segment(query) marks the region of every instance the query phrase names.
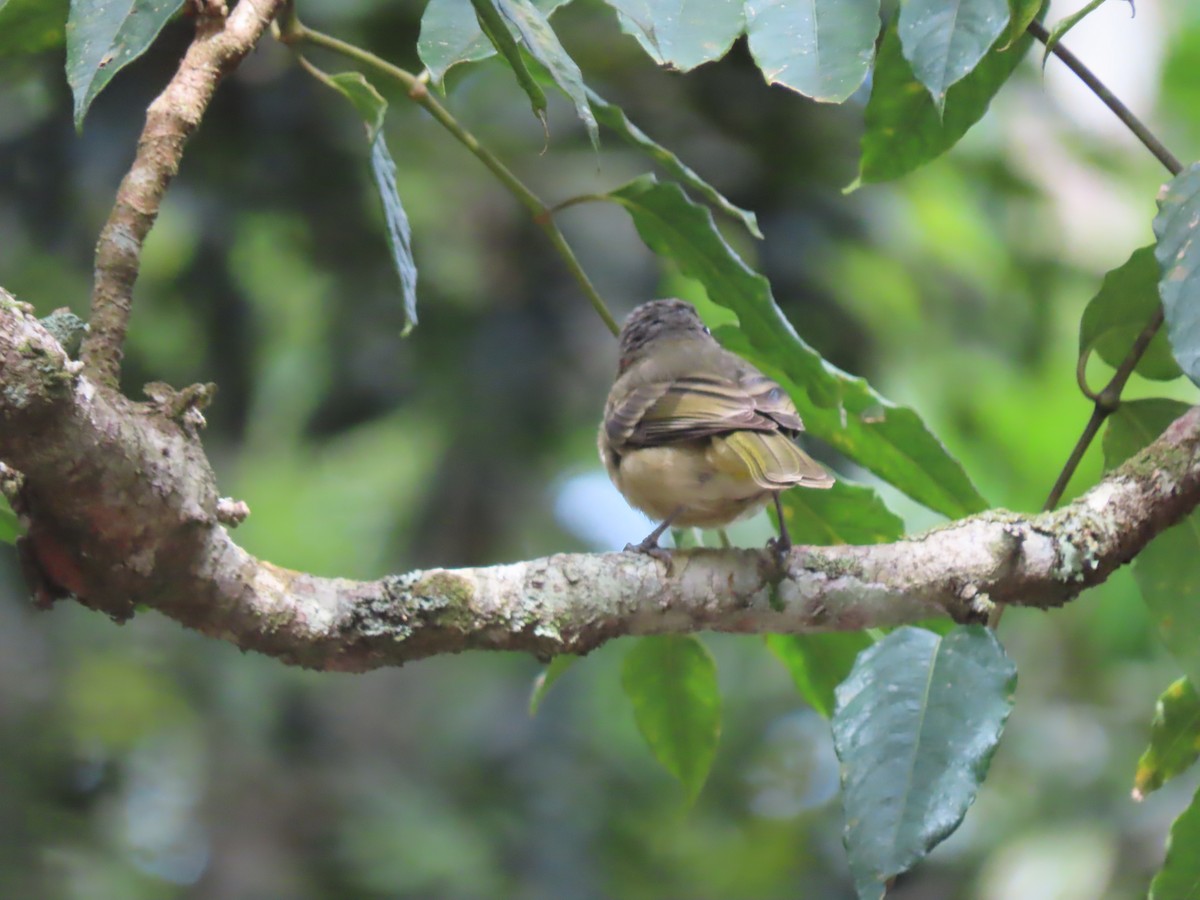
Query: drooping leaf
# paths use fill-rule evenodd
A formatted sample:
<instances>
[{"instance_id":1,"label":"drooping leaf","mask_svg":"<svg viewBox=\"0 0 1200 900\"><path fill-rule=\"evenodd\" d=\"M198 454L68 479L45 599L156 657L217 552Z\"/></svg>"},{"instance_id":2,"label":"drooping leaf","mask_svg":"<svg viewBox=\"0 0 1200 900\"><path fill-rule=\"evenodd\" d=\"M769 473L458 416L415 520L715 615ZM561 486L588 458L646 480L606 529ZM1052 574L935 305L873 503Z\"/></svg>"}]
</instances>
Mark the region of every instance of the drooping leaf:
<instances>
[{"instance_id":1,"label":"drooping leaf","mask_svg":"<svg viewBox=\"0 0 1200 900\"><path fill-rule=\"evenodd\" d=\"M1080 323L1079 350L1081 356L1093 350L1107 363L1115 368L1120 365L1136 338L1160 306L1158 286L1159 268L1154 256L1154 247L1149 246L1135 251L1125 263L1107 273L1099 291L1086 307ZM1182 374L1173 356L1165 333L1161 329L1152 340L1134 370L1148 379L1171 380Z\"/></svg>"},{"instance_id":2,"label":"drooping leaf","mask_svg":"<svg viewBox=\"0 0 1200 900\"><path fill-rule=\"evenodd\" d=\"M74 97L74 117L76 128L81 130L84 117L92 101L119 70L145 52L167 22L181 7L183 0L71 0L69 16L66 27L66 75Z\"/></svg>"},{"instance_id":3,"label":"drooping leaf","mask_svg":"<svg viewBox=\"0 0 1200 900\"><path fill-rule=\"evenodd\" d=\"M1134 779L1133 798L1138 801L1190 767L1200 756L1200 698L1190 680L1185 677L1173 682L1158 699L1152 724L1149 745L1138 761Z\"/></svg>"},{"instance_id":4,"label":"drooping leaf","mask_svg":"<svg viewBox=\"0 0 1200 900\"><path fill-rule=\"evenodd\" d=\"M1009 0L1010 16L1009 23L1002 37L996 44L994 49L1007 50L1024 34L1026 29L1033 20L1037 18L1047 0Z\"/></svg>"},{"instance_id":5,"label":"drooping leaf","mask_svg":"<svg viewBox=\"0 0 1200 900\"><path fill-rule=\"evenodd\" d=\"M1161 271L1159 286L1170 340L1176 358L1185 373L1195 383L1200 384L1200 163L1193 164L1167 184L1159 199L1159 210L1153 224L1157 242L1155 252Z\"/></svg>"},{"instance_id":6,"label":"drooping leaf","mask_svg":"<svg viewBox=\"0 0 1200 900\"><path fill-rule=\"evenodd\" d=\"M68 0L8 0L0 3L0 57L37 53L62 45L65 39L65 27L69 6Z\"/></svg>"},{"instance_id":7,"label":"drooping leaf","mask_svg":"<svg viewBox=\"0 0 1200 900\"><path fill-rule=\"evenodd\" d=\"M331 75L329 79L332 86L348 99L362 118L367 129L367 141L372 143L382 128L387 108L387 102L373 85L360 72L348 72Z\"/></svg>"},{"instance_id":8,"label":"drooping leaf","mask_svg":"<svg viewBox=\"0 0 1200 900\"><path fill-rule=\"evenodd\" d=\"M1010 19L1008 0L909 0L899 6L898 31L903 52L917 78L928 90L936 108L940 111L944 106L949 88L973 70L1004 31Z\"/></svg>"},{"instance_id":9,"label":"drooping leaf","mask_svg":"<svg viewBox=\"0 0 1200 900\"><path fill-rule=\"evenodd\" d=\"M1042 62L1043 68L1054 48L1073 27L1080 21L1103 4L1107 0L1091 0L1087 4L1075 12L1058 21L1049 31L1049 35L1044 47Z\"/></svg>"},{"instance_id":10,"label":"drooping leaf","mask_svg":"<svg viewBox=\"0 0 1200 900\"><path fill-rule=\"evenodd\" d=\"M18 519L5 498L0 495L0 542L9 544L13 544L22 532Z\"/></svg>"},{"instance_id":11,"label":"drooping leaf","mask_svg":"<svg viewBox=\"0 0 1200 900\"><path fill-rule=\"evenodd\" d=\"M823 717L830 718L834 712L836 687L849 676L858 654L872 644L871 637L864 632L829 632L797 635L783 634L766 636L765 641L769 649L787 668L800 694L811 707Z\"/></svg>"},{"instance_id":12,"label":"drooping leaf","mask_svg":"<svg viewBox=\"0 0 1200 900\"><path fill-rule=\"evenodd\" d=\"M959 464L910 409L894 406L871 389L864 379L851 377L825 361L797 335L774 301L768 281L745 264L718 233L709 210L691 201L677 184L659 183L651 176L644 176L606 195L627 208L643 241L656 253L674 262L683 274L701 283L711 301L734 311L739 316L739 329L721 328L717 336L728 347L748 358L787 388L810 431L923 504L950 517L959 517L987 507Z\"/></svg>"},{"instance_id":13,"label":"drooping leaf","mask_svg":"<svg viewBox=\"0 0 1200 900\"><path fill-rule=\"evenodd\" d=\"M422 17L417 49L420 60L429 71L434 84L441 84L447 71L457 64L482 60L495 55L496 49L483 33L470 0L429 0ZM567 0L533 0L535 6L547 17Z\"/></svg>"},{"instance_id":14,"label":"drooping leaf","mask_svg":"<svg viewBox=\"0 0 1200 900\"><path fill-rule=\"evenodd\" d=\"M563 654L553 658L549 664L535 679L529 701L529 716L535 716L542 701L558 678L576 663L581 657L569 654Z\"/></svg>"},{"instance_id":15,"label":"drooping leaf","mask_svg":"<svg viewBox=\"0 0 1200 900\"><path fill-rule=\"evenodd\" d=\"M896 25L887 28L879 51L872 83L872 91L865 113L865 130L861 143L860 181L866 183L880 182L897 178L936 158L954 145L986 112L992 98L1013 72L1032 44L1032 38L1026 34L1007 50L992 49L972 72L948 90L944 108L940 113L927 91L922 88L902 53Z\"/></svg>"},{"instance_id":16,"label":"drooping leaf","mask_svg":"<svg viewBox=\"0 0 1200 900\"><path fill-rule=\"evenodd\" d=\"M790 0L746 0L747 32L750 51L768 83L782 85L819 101L839 103L850 97L863 81L870 67L879 30L879 0L811 0L801 3Z\"/></svg>"},{"instance_id":17,"label":"drooping leaf","mask_svg":"<svg viewBox=\"0 0 1200 900\"><path fill-rule=\"evenodd\" d=\"M471 0L481 29L489 41L507 62L522 89L529 98L535 116L545 125L548 102L545 93L526 65L519 46L494 0Z\"/></svg>"},{"instance_id":18,"label":"drooping leaf","mask_svg":"<svg viewBox=\"0 0 1200 900\"><path fill-rule=\"evenodd\" d=\"M742 0L604 0L607 4L616 10L622 30L634 36L656 63L686 72L702 64L722 58L745 28L745 17Z\"/></svg>"},{"instance_id":19,"label":"drooping leaf","mask_svg":"<svg viewBox=\"0 0 1200 900\"><path fill-rule=\"evenodd\" d=\"M622 670L622 688L632 704L636 723L655 757L681 781L690 799L694 800L702 788L714 758L720 731L720 702L715 661L696 636L665 635L639 638L625 657Z\"/></svg>"},{"instance_id":20,"label":"drooping leaf","mask_svg":"<svg viewBox=\"0 0 1200 900\"><path fill-rule=\"evenodd\" d=\"M1155 877L1150 887L1149 900L1193 900L1200 895L1200 853L1196 852L1200 844L1200 790L1189 806L1173 823L1167 841L1165 861L1162 868Z\"/></svg>"},{"instance_id":21,"label":"drooping leaf","mask_svg":"<svg viewBox=\"0 0 1200 900\"><path fill-rule=\"evenodd\" d=\"M790 536L795 543L824 545L839 544L868 544L900 539L904 531L903 520L888 509L876 492L869 488L838 480L829 490L792 490L784 493L781 499Z\"/></svg>"},{"instance_id":22,"label":"drooping leaf","mask_svg":"<svg viewBox=\"0 0 1200 900\"><path fill-rule=\"evenodd\" d=\"M835 747L841 762L846 846L860 896L878 896L885 880L911 867L958 827L983 780L1012 706L1017 671L990 630L978 626L957 627L944 637L916 628L902 627L860 654L849 678L837 690L837 708L832 721Z\"/></svg>"},{"instance_id":23,"label":"drooping leaf","mask_svg":"<svg viewBox=\"0 0 1200 900\"><path fill-rule=\"evenodd\" d=\"M762 239L755 214L733 204L692 169L685 164L671 151L657 143L631 122L620 107L605 100L589 88L587 94L593 111L599 123L613 131L629 143L639 148L673 177L701 196L710 204L741 223L754 237Z\"/></svg>"},{"instance_id":24,"label":"drooping leaf","mask_svg":"<svg viewBox=\"0 0 1200 900\"><path fill-rule=\"evenodd\" d=\"M1200 569L1194 563L1200 556L1200 512L1193 511L1183 521L1161 533L1134 559L1133 574L1163 642L1193 683L1200 683L1200 605L1194 601L1200 594ZM1109 419L1103 442L1106 469L1114 468L1157 438L1168 425L1190 408L1179 401L1160 399L1124 401Z\"/></svg>"}]
</instances>

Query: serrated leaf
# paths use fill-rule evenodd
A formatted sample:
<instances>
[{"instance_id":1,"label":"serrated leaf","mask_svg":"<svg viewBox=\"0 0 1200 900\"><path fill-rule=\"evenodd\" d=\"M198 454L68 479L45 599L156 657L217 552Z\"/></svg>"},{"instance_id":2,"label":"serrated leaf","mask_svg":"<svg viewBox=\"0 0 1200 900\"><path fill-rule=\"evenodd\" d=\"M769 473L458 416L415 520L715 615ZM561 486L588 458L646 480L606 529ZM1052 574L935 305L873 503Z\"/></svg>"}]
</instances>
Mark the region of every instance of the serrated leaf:
<instances>
[{"instance_id":1,"label":"serrated leaf","mask_svg":"<svg viewBox=\"0 0 1200 900\"><path fill-rule=\"evenodd\" d=\"M928 93L917 80L902 53L896 26L892 24L886 31L876 62L870 98L866 107L859 180L865 183L880 182L897 178L936 158L953 146L985 114L993 96L1010 76L1031 45L1033 39L1026 34L1008 50L991 50L969 75L949 89L944 108L940 113Z\"/></svg>"},{"instance_id":2,"label":"serrated leaf","mask_svg":"<svg viewBox=\"0 0 1200 900\"><path fill-rule=\"evenodd\" d=\"M65 37L65 27L69 6L68 0L8 0L0 3L0 57L37 53L63 44Z\"/></svg>"},{"instance_id":3,"label":"serrated leaf","mask_svg":"<svg viewBox=\"0 0 1200 900\"><path fill-rule=\"evenodd\" d=\"M745 16L741 0L604 0L608 5L617 11L621 30L633 35L656 63L686 72L704 63L719 59L726 54L745 26Z\"/></svg>"},{"instance_id":4,"label":"serrated leaf","mask_svg":"<svg viewBox=\"0 0 1200 900\"><path fill-rule=\"evenodd\" d=\"M669 150L657 143L631 122L620 107L605 100L589 88L587 92L589 101L598 122L616 133L630 144L639 148L673 177L698 194L713 206L740 222L756 238L763 239L754 213L738 207L732 203Z\"/></svg>"},{"instance_id":5,"label":"serrated leaf","mask_svg":"<svg viewBox=\"0 0 1200 900\"><path fill-rule=\"evenodd\" d=\"M1087 306L1080 321L1079 350L1081 356L1094 349L1106 363L1115 368L1121 364L1137 337L1160 306L1158 286L1159 270L1152 245L1135 251L1125 263L1105 275L1100 290ZM1151 341L1134 370L1148 379L1169 380L1179 377L1182 373L1172 354L1165 332L1160 330Z\"/></svg>"},{"instance_id":6,"label":"serrated leaf","mask_svg":"<svg viewBox=\"0 0 1200 900\"><path fill-rule=\"evenodd\" d=\"M1054 48L1071 29L1080 21L1103 4L1106 0L1091 0L1084 7L1058 21L1050 31L1044 46L1042 62L1043 69Z\"/></svg>"},{"instance_id":7,"label":"serrated leaf","mask_svg":"<svg viewBox=\"0 0 1200 900\"><path fill-rule=\"evenodd\" d=\"M1193 164L1167 184L1160 196L1159 209L1153 224L1157 244L1154 252L1162 271L1159 287L1171 344L1176 358L1185 373L1195 384L1200 384L1200 163Z\"/></svg>"},{"instance_id":8,"label":"serrated leaf","mask_svg":"<svg viewBox=\"0 0 1200 900\"><path fill-rule=\"evenodd\" d=\"M1009 0L1010 16L1010 21L1001 39L996 43L995 48L1002 51L1010 48L1024 33L1030 23L1035 20L1045 4L1046 0Z\"/></svg>"},{"instance_id":9,"label":"serrated leaf","mask_svg":"<svg viewBox=\"0 0 1200 900\"><path fill-rule=\"evenodd\" d=\"M818 101L839 103L851 96L862 83L870 67L879 30L880 0L810 0L800 3L789 0L746 0L748 44L752 55L768 83L780 84Z\"/></svg>"},{"instance_id":10,"label":"serrated leaf","mask_svg":"<svg viewBox=\"0 0 1200 900\"><path fill-rule=\"evenodd\" d=\"M985 776L1012 705L1017 671L990 630L977 626L957 627L944 637L913 627L900 628L860 655L849 678L837 690L837 707L832 722L835 748L841 761L846 842L851 869L862 896L878 896L884 881L914 865L959 825Z\"/></svg>"},{"instance_id":11,"label":"serrated leaf","mask_svg":"<svg viewBox=\"0 0 1200 900\"><path fill-rule=\"evenodd\" d=\"M381 130L371 143L370 157L372 175L383 206L389 246L393 262L400 280L405 323L401 334L406 337L417 324L417 297L416 292L417 272L411 244L411 229L398 193L395 167Z\"/></svg>"},{"instance_id":12,"label":"serrated leaf","mask_svg":"<svg viewBox=\"0 0 1200 900\"><path fill-rule=\"evenodd\" d=\"M118 71L144 53L167 22L181 8L182 0L71 0L66 30L66 75L74 97L74 117L76 128L80 130L89 105Z\"/></svg>"},{"instance_id":13,"label":"serrated leaf","mask_svg":"<svg viewBox=\"0 0 1200 900\"><path fill-rule=\"evenodd\" d=\"M944 106L948 89L973 70L1004 31L1010 19L1008 0L909 0L899 6L898 31L904 56L909 62L916 77L925 86L939 112Z\"/></svg>"},{"instance_id":14,"label":"serrated leaf","mask_svg":"<svg viewBox=\"0 0 1200 900\"><path fill-rule=\"evenodd\" d=\"M1164 865L1152 882L1148 900L1195 900L1200 894L1200 853L1196 852L1200 844L1200 791L1198 791L1189 806L1173 823L1167 841Z\"/></svg>"},{"instance_id":15,"label":"serrated leaf","mask_svg":"<svg viewBox=\"0 0 1200 900\"><path fill-rule=\"evenodd\" d=\"M1133 798L1139 801L1172 778L1188 769L1200 756L1200 698L1190 680L1185 677L1173 682L1158 699L1152 724L1149 745L1138 761L1134 781Z\"/></svg>"},{"instance_id":16,"label":"serrated leaf","mask_svg":"<svg viewBox=\"0 0 1200 900\"><path fill-rule=\"evenodd\" d=\"M22 533L18 519L5 498L0 497L0 542L4 543L13 544Z\"/></svg>"},{"instance_id":17,"label":"serrated leaf","mask_svg":"<svg viewBox=\"0 0 1200 900\"><path fill-rule=\"evenodd\" d=\"M545 125L548 102L545 93L526 65L519 46L508 26L495 0L470 0L476 12L478 23L490 42L505 60L514 74L519 84L530 100L532 109L536 117Z\"/></svg>"},{"instance_id":18,"label":"serrated leaf","mask_svg":"<svg viewBox=\"0 0 1200 900\"><path fill-rule=\"evenodd\" d=\"M417 50L422 64L429 70L432 81L440 85L449 69L458 64L486 59L496 54L495 48L483 33L470 0L429 0L422 17ZM535 5L546 17L569 0L533 0Z\"/></svg>"},{"instance_id":19,"label":"serrated leaf","mask_svg":"<svg viewBox=\"0 0 1200 900\"><path fill-rule=\"evenodd\" d=\"M871 389L864 379L851 377L825 361L800 338L775 303L767 279L750 269L735 253L716 228L709 210L691 201L677 184L660 184L652 176L644 176L605 195L627 208L641 237L654 252L674 262L684 275L701 283L711 301L734 311L739 317L739 329L719 328L717 337L731 349L750 359L789 391L809 431L920 502L954 519L987 507L961 467L912 410L891 404Z\"/></svg>"},{"instance_id":20,"label":"serrated leaf","mask_svg":"<svg viewBox=\"0 0 1200 900\"><path fill-rule=\"evenodd\" d=\"M622 671L622 688L632 704L636 723L655 757L681 781L691 801L697 797L705 781L714 757L720 732L720 700L715 663L708 651L696 636L667 635L640 638L625 656Z\"/></svg>"},{"instance_id":21,"label":"serrated leaf","mask_svg":"<svg viewBox=\"0 0 1200 900\"><path fill-rule=\"evenodd\" d=\"M829 490L789 490L780 496L790 535L794 543L822 545L845 544L870 544L900 539L904 531L904 521L888 509L876 492L869 488L838 480Z\"/></svg>"},{"instance_id":22,"label":"serrated leaf","mask_svg":"<svg viewBox=\"0 0 1200 900\"><path fill-rule=\"evenodd\" d=\"M1134 560L1133 574L1163 642L1193 683L1200 683L1200 605L1194 601L1200 594L1200 569L1194 563L1200 556L1200 512L1193 511L1183 521L1161 533L1142 550ZM1185 404L1175 400L1152 399L1122 402L1110 419L1102 442L1106 469L1114 468L1157 438L1168 425L1190 408Z\"/></svg>"},{"instance_id":23,"label":"serrated leaf","mask_svg":"<svg viewBox=\"0 0 1200 900\"><path fill-rule=\"evenodd\" d=\"M535 679L529 701L529 713L531 717L536 714L544 698L558 678L582 658L578 656L569 654L563 654L553 658L543 671Z\"/></svg>"},{"instance_id":24,"label":"serrated leaf","mask_svg":"<svg viewBox=\"0 0 1200 900\"><path fill-rule=\"evenodd\" d=\"M373 142L382 128L388 104L375 87L360 72L347 72L330 75L329 80L331 85L350 101L363 119L367 129L368 141Z\"/></svg>"},{"instance_id":25,"label":"serrated leaf","mask_svg":"<svg viewBox=\"0 0 1200 900\"><path fill-rule=\"evenodd\" d=\"M858 654L873 644L870 636L864 632L830 632L798 635L766 635L765 640L768 648L787 668L799 693L814 711L829 719L834 713L836 688L850 673Z\"/></svg>"}]
</instances>

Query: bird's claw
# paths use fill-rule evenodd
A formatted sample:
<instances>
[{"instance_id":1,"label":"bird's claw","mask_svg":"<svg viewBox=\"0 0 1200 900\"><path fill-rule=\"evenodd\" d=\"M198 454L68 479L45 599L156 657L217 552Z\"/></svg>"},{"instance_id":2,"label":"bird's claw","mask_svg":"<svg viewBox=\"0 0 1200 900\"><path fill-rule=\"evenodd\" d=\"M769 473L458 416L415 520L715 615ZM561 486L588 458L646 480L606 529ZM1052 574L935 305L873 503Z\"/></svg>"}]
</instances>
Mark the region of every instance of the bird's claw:
<instances>
[{"instance_id":1,"label":"bird's claw","mask_svg":"<svg viewBox=\"0 0 1200 900\"><path fill-rule=\"evenodd\" d=\"M624 547L625 552L636 552L648 555L665 564L670 571L673 563L670 552L656 543L645 540L637 544L629 543Z\"/></svg>"}]
</instances>

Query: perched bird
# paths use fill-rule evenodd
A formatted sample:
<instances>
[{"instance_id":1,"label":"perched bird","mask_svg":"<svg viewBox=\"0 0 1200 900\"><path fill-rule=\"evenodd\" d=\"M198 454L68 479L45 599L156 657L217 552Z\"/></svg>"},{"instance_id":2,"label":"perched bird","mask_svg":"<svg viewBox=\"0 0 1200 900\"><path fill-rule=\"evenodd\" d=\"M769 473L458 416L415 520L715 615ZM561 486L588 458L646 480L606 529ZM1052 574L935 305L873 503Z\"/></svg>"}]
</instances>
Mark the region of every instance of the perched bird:
<instances>
[{"instance_id":1,"label":"perched bird","mask_svg":"<svg viewBox=\"0 0 1200 900\"><path fill-rule=\"evenodd\" d=\"M613 482L629 503L661 523L641 543L625 548L655 553L662 533L670 526L719 527L758 510L772 499L779 514L780 538L775 548L785 551L791 544L779 503L779 493L791 487L830 488L835 479L796 445L793 438L804 429L795 407L782 388L745 360L719 346L690 304L677 299L660 299L644 303L632 312L621 329L618 376L608 396L598 438L600 456Z\"/></svg>"}]
</instances>

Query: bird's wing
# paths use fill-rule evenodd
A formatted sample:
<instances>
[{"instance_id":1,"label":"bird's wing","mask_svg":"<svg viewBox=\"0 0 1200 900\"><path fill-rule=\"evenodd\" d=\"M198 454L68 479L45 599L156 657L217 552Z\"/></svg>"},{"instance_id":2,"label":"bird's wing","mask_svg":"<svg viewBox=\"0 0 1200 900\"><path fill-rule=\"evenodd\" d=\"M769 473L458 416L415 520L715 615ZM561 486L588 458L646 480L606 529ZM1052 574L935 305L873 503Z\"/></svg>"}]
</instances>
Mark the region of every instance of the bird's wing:
<instances>
[{"instance_id":1,"label":"bird's wing","mask_svg":"<svg viewBox=\"0 0 1200 900\"><path fill-rule=\"evenodd\" d=\"M757 484L767 490L781 490L797 485L812 488L831 488L834 482L833 477L818 463L801 450L788 435L778 432L738 431L715 438L709 453L712 460L719 469L733 475L748 475Z\"/></svg>"},{"instance_id":2,"label":"bird's wing","mask_svg":"<svg viewBox=\"0 0 1200 900\"><path fill-rule=\"evenodd\" d=\"M736 381L721 375L691 373L670 380L656 399L642 407L639 418L628 437L630 444L648 445L698 439L743 430L767 432L779 430L798 430L802 427L789 398L778 386L761 375L759 381Z\"/></svg>"}]
</instances>

